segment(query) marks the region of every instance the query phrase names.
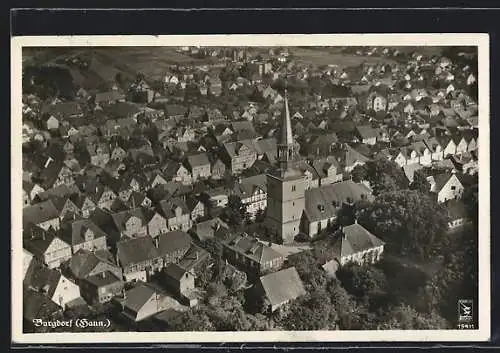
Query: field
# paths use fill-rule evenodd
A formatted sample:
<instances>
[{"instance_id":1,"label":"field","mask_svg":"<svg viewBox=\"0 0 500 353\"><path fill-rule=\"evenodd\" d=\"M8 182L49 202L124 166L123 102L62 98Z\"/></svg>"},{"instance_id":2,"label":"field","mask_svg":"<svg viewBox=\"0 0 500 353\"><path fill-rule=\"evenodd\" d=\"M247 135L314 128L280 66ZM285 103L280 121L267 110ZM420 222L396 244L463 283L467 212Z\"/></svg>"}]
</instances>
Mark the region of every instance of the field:
<instances>
[{"instance_id":1,"label":"field","mask_svg":"<svg viewBox=\"0 0 500 353\"><path fill-rule=\"evenodd\" d=\"M68 69L71 73L76 84L86 88L95 87L100 82L110 82L114 80L117 73L127 76L134 76L139 72L152 79L160 78L168 71L171 65L181 64L208 64L215 63L218 59L212 58L198 59L176 51L176 47L96 47L92 48L76 47L60 47L56 48L24 48L23 53L23 64L28 65L32 64L57 66ZM320 66L329 65L336 65L341 68L349 66L357 66L363 63L374 64L380 63L389 64L396 63L391 57L359 56L342 52L346 47L294 47L291 52L295 61L301 64ZM81 56L92 57L92 63L89 70L81 70L75 66L65 64L65 59L70 58L77 55ZM442 47L396 47L403 52L407 52L415 50L427 55L441 54ZM256 47L248 49L255 53L260 53L264 57L269 57L268 48Z\"/></svg>"},{"instance_id":2,"label":"field","mask_svg":"<svg viewBox=\"0 0 500 353\"><path fill-rule=\"evenodd\" d=\"M295 61L304 64L312 64L317 66L328 65L336 65L341 68L351 66L357 66L363 63L370 64L392 64L396 62L391 59L392 58L365 56L360 56L341 53L339 47L327 48L306 48L303 47L299 48L295 48L292 53Z\"/></svg>"},{"instance_id":3,"label":"field","mask_svg":"<svg viewBox=\"0 0 500 353\"><path fill-rule=\"evenodd\" d=\"M140 72L151 78L160 78L166 73L171 65L180 64L209 64L215 60L211 58L203 59L194 58L178 52L172 47L98 47L93 49L83 48L25 48L23 52L23 64L28 65L32 64L56 66L68 69L71 73L76 83L85 87L93 84L91 82L100 81L109 82L114 80L117 73L127 76L133 76L137 73ZM72 66L65 64L65 59L72 57L76 55L84 55L92 58L92 63L89 70L84 71Z\"/></svg>"}]
</instances>

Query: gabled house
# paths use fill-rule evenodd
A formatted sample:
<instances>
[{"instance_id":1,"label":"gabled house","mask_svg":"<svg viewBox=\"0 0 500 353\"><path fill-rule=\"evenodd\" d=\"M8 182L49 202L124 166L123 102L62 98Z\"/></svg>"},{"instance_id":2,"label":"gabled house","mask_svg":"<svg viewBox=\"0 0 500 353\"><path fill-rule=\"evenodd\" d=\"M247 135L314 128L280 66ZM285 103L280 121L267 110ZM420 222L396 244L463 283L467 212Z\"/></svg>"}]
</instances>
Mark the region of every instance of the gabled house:
<instances>
[{"instance_id":1,"label":"gabled house","mask_svg":"<svg viewBox=\"0 0 500 353\"><path fill-rule=\"evenodd\" d=\"M239 268L250 276L255 276L270 272L278 271L283 265L285 259L284 255L256 239L250 236L245 234L241 235L235 235L223 244L223 256L230 263Z\"/></svg>"},{"instance_id":2,"label":"gabled house","mask_svg":"<svg viewBox=\"0 0 500 353\"><path fill-rule=\"evenodd\" d=\"M61 227L61 239L62 239L71 246L73 255L81 249L90 251L101 250L107 250L107 245L106 241L107 237L106 233L102 230L89 219L77 219L79 220L70 221L63 223Z\"/></svg>"},{"instance_id":3,"label":"gabled house","mask_svg":"<svg viewBox=\"0 0 500 353\"><path fill-rule=\"evenodd\" d=\"M120 295L123 292L124 284L121 277L116 276L113 272L105 271L83 278L79 283L81 295L85 300L85 301L91 305L99 303L100 305L111 301L113 297Z\"/></svg>"},{"instance_id":4,"label":"gabled house","mask_svg":"<svg viewBox=\"0 0 500 353\"><path fill-rule=\"evenodd\" d=\"M30 205L34 201L36 196L40 193L44 192L45 191L40 185L33 183L29 181L24 180L22 181L23 195L23 207L26 207Z\"/></svg>"},{"instance_id":5,"label":"gabled house","mask_svg":"<svg viewBox=\"0 0 500 353\"><path fill-rule=\"evenodd\" d=\"M136 238L120 240L117 244L117 262L122 268L125 281L147 281L151 275L161 270L163 266L163 258L160 256L152 238L150 237L138 237Z\"/></svg>"},{"instance_id":6,"label":"gabled house","mask_svg":"<svg viewBox=\"0 0 500 353\"><path fill-rule=\"evenodd\" d=\"M23 228L27 229L29 225L35 225L45 230L53 229L54 230L58 230L60 227L60 212L55 206L52 200L46 200L48 201L41 202L34 205L28 206L23 208Z\"/></svg>"},{"instance_id":7,"label":"gabled house","mask_svg":"<svg viewBox=\"0 0 500 353\"><path fill-rule=\"evenodd\" d=\"M117 265L116 260L108 250L100 250L92 251L81 249L74 253L69 262L69 270L73 278L74 278L78 281L85 278L105 272L110 272L120 279L122 279L123 274L121 268Z\"/></svg>"},{"instance_id":8,"label":"gabled house","mask_svg":"<svg viewBox=\"0 0 500 353\"><path fill-rule=\"evenodd\" d=\"M167 165L162 168L163 175L164 175L166 180L181 183L184 185L190 185L192 182L192 177L189 171L182 163L173 161L168 163Z\"/></svg>"},{"instance_id":9,"label":"gabled house","mask_svg":"<svg viewBox=\"0 0 500 353\"><path fill-rule=\"evenodd\" d=\"M147 225L145 217L142 209L138 207L137 208L123 211L112 214L112 218L116 229L122 238L125 237L133 238L138 237L143 237L148 234L147 229Z\"/></svg>"},{"instance_id":10,"label":"gabled house","mask_svg":"<svg viewBox=\"0 0 500 353\"><path fill-rule=\"evenodd\" d=\"M211 178L215 180L220 180L225 175L226 171L226 166L222 160L218 158L215 158L211 163Z\"/></svg>"},{"instance_id":11,"label":"gabled house","mask_svg":"<svg viewBox=\"0 0 500 353\"><path fill-rule=\"evenodd\" d=\"M251 219L255 219L255 217L259 211L264 211L267 206L267 179L265 174L260 174L250 177L240 179L237 184L233 187L232 194L240 198L248 213Z\"/></svg>"},{"instance_id":12,"label":"gabled house","mask_svg":"<svg viewBox=\"0 0 500 353\"><path fill-rule=\"evenodd\" d=\"M143 213L145 218L147 230L147 234L153 238L155 238L160 235L166 233L168 229L167 221L159 212L151 210L144 210Z\"/></svg>"},{"instance_id":13,"label":"gabled house","mask_svg":"<svg viewBox=\"0 0 500 353\"><path fill-rule=\"evenodd\" d=\"M294 300L307 294L305 288L295 267L291 267L286 269L265 275L260 277L256 284L256 292L265 298L264 303L264 309L269 315L279 309L283 310L288 305Z\"/></svg>"},{"instance_id":14,"label":"gabled house","mask_svg":"<svg viewBox=\"0 0 500 353\"><path fill-rule=\"evenodd\" d=\"M312 161L312 165L317 174L319 178L318 188L320 186L331 184L342 181L343 176L340 165L334 157L326 157L328 158L323 158Z\"/></svg>"},{"instance_id":15,"label":"gabled house","mask_svg":"<svg viewBox=\"0 0 500 353\"><path fill-rule=\"evenodd\" d=\"M184 257L191 247L192 243L191 237L187 233L183 231L171 231L158 236L155 240L158 255L161 256L164 265L171 263L177 263Z\"/></svg>"},{"instance_id":16,"label":"gabled house","mask_svg":"<svg viewBox=\"0 0 500 353\"><path fill-rule=\"evenodd\" d=\"M161 293L158 290L151 287L144 283L139 283L138 285L130 289L125 292L124 299L120 300L123 310L122 314L133 322L140 322L160 312L172 307L172 298Z\"/></svg>"},{"instance_id":17,"label":"gabled house","mask_svg":"<svg viewBox=\"0 0 500 353\"><path fill-rule=\"evenodd\" d=\"M186 205L188 208L190 213L191 219L194 223L198 218L206 216L205 215L205 207L204 203L199 200L198 198L192 197L187 197L186 200Z\"/></svg>"},{"instance_id":18,"label":"gabled house","mask_svg":"<svg viewBox=\"0 0 500 353\"><path fill-rule=\"evenodd\" d=\"M356 222L352 225L346 226L337 232L334 246L335 256L334 260L341 266L354 262L360 264L372 264L377 262L380 260L384 250L385 243L362 226Z\"/></svg>"},{"instance_id":19,"label":"gabled house","mask_svg":"<svg viewBox=\"0 0 500 353\"><path fill-rule=\"evenodd\" d=\"M334 224L337 218L337 213L343 205L351 205L355 202L362 200L370 201L374 200L371 190L365 185L361 183L356 183L351 180L347 180L332 184L306 190L305 195L305 206L300 225L301 233L306 235L312 239L323 230Z\"/></svg>"},{"instance_id":20,"label":"gabled house","mask_svg":"<svg viewBox=\"0 0 500 353\"><path fill-rule=\"evenodd\" d=\"M185 163L187 168L191 173L193 181L195 182L200 179L205 179L210 177L211 169L211 165L206 153L199 153L201 154L190 155L186 157Z\"/></svg>"},{"instance_id":21,"label":"gabled house","mask_svg":"<svg viewBox=\"0 0 500 353\"><path fill-rule=\"evenodd\" d=\"M455 173L444 172L444 173L439 174L427 177L427 179L430 185L430 191L437 195L437 202L441 203L445 202L449 200L458 199L462 197L464 189L463 185Z\"/></svg>"},{"instance_id":22,"label":"gabled house","mask_svg":"<svg viewBox=\"0 0 500 353\"><path fill-rule=\"evenodd\" d=\"M424 139L423 143L424 142L431 153L431 157L432 161L440 161L444 159L443 149L441 145L438 140L434 137L430 137L431 138L425 139Z\"/></svg>"},{"instance_id":23,"label":"gabled house","mask_svg":"<svg viewBox=\"0 0 500 353\"><path fill-rule=\"evenodd\" d=\"M191 228L192 225L191 214L184 200L181 198L176 197L165 200L160 201L159 206L158 212L167 220L167 226L170 231L178 230L187 231Z\"/></svg>"},{"instance_id":24,"label":"gabled house","mask_svg":"<svg viewBox=\"0 0 500 353\"><path fill-rule=\"evenodd\" d=\"M50 268L59 268L61 264L65 262L71 258L71 246L57 236L55 232L51 231L47 231L35 225L31 224L24 227L23 230L23 247L35 256L33 257Z\"/></svg>"},{"instance_id":25,"label":"gabled house","mask_svg":"<svg viewBox=\"0 0 500 353\"><path fill-rule=\"evenodd\" d=\"M457 147L455 142L452 137L444 135L442 136L436 136L436 139L442 147L443 149L443 158L447 158L446 157L451 155L455 155Z\"/></svg>"},{"instance_id":26,"label":"gabled house","mask_svg":"<svg viewBox=\"0 0 500 353\"><path fill-rule=\"evenodd\" d=\"M80 291L78 285L77 285L61 274L61 272L44 266L43 264L35 260L31 262L23 281L24 288L40 293L53 302L64 309L68 304L80 298Z\"/></svg>"},{"instance_id":27,"label":"gabled house","mask_svg":"<svg viewBox=\"0 0 500 353\"><path fill-rule=\"evenodd\" d=\"M224 143L223 146L221 158L224 162L226 166L233 174L237 174L241 173L244 169L250 168L257 159L257 154L254 148L253 141L251 140L243 140L241 141Z\"/></svg>"}]
</instances>

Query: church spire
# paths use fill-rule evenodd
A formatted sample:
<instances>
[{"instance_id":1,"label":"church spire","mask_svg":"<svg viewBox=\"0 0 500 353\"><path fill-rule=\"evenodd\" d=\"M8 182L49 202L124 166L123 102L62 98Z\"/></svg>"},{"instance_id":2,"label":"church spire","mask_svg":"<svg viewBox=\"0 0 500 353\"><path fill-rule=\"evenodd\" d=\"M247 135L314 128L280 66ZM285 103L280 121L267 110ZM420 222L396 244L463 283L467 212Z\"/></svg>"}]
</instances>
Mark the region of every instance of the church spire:
<instances>
[{"instance_id":1,"label":"church spire","mask_svg":"<svg viewBox=\"0 0 500 353\"><path fill-rule=\"evenodd\" d=\"M289 107L288 104L288 97L286 87L285 90L285 112L283 118L282 124L280 144L285 145L289 145L294 144L293 137Z\"/></svg>"},{"instance_id":2,"label":"church spire","mask_svg":"<svg viewBox=\"0 0 500 353\"><path fill-rule=\"evenodd\" d=\"M281 134L280 139L278 143L278 159L280 166L280 170L287 170L290 166L290 162L293 160L294 156L295 143L293 137L291 122L291 120L288 103L287 82L287 77L285 77L284 107L284 111L283 118L281 125Z\"/></svg>"}]
</instances>

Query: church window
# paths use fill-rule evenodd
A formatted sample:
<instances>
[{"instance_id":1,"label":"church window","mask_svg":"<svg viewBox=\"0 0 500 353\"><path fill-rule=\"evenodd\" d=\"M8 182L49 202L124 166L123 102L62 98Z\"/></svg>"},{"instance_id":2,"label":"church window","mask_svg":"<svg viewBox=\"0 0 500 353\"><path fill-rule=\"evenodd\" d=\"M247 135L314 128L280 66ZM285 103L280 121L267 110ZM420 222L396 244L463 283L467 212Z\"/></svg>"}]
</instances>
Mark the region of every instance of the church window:
<instances>
[{"instance_id":1,"label":"church window","mask_svg":"<svg viewBox=\"0 0 500 353\"><path fill-rule=\"evenodd\" d=\"M292 185L292 191L296 191L296 186L294 185Z\"/></svg>"}]
</instances>

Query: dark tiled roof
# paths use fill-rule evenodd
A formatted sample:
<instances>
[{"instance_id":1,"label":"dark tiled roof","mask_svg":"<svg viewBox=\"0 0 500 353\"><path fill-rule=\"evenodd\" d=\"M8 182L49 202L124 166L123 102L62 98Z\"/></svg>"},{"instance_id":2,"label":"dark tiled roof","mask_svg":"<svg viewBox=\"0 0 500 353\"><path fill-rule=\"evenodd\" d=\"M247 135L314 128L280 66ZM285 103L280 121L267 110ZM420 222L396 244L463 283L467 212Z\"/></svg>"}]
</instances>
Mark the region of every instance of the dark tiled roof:
<instances>
[{"instance_id":1,"label":"dark tiled roof","mask_svg":"<svg viewBox=\"0 0 500 353\"><path fill-rule=\"evenodd\" d=\"M61 277L61 273L59 271L50 269L42 264L36 260L32 260L24 278L24 285L28 287L39 291L42 290L48 298L52 298L54 294L58 284Z\"/></svg>"},{"instance_id":2,"label":"dark tiled roof","mask_svg":"<svg viewBox=\"0 0 500 353\"><path fill-rule=\"evenodd\" d=\"M88 277L89 273L96 268L99 263L106 263L114 267L118 268L111 253L106 250L98 250L94 252L89 251L81 249L73 255L69 263L69 267L73 275L77 278L84 278Z\"/></svg>"},{"instance_id":3,"label":"dark tiled roof","mask_svg":"<svg viewBox=\"0 0 500 353\"><path fill-rule=\"evenodd\" d=\"M97 287L103 287L112 284L116 282L120 282L122 281L111 272L109 271L105 271L91 276L86 279L89 282Z\"/></svg>"},{"instance_id":4,"label":"dark tiled roof","mask_svg":"<svg viewBox=\"0 0 500 353\"><path fill-rule=\"evenodd\" d=\"M160 235L157 237L158 241L158 253L162 255L170 254L179 251L188 251L191 246L191 238L186 232L180 231L172 231Z\"/></svg>"},{"instance_id":5,"label":"dark tiled roof","mask_svg":"<svg viewBox=\"0 0 500 353\"><path fill-rule=\"evenodd\" d=\"M133 264L153 259L159 257L158 250L154 245L152 237L145 236L131 239L126 239L122 240L117 243L117 254L121 265L124 267L130 264Z\"/></svg>"},{"instance_id":6,"label":"dark tiled roof","mask_svg":"<svg viewBox=\"0 0 500 353\"><path fill-rule=\"evenodd\" d=\"M102 237L106 237L106 233L90 220L88 219L81 219L71 222L67 222L62 225L62 237L65 241L73 246L80 244L85 242L84 235L87 230L90 230L94 235L94 240Z\"/></svg>"},{"instance_id":7,"label":"dark tiled roof","mask_svg":"<svg viewBox=\"0 0 500 353\"><path fill-rule=\"evenodd\" d=\"M359 224L355 223L355 224L348 226L344 227L342 231L346 237L342 237L341 254L342 257L361 252L377 247L384 245L384 242L375 236Z\"/></svg>"},{"instance_id":8,"label":"dark tiled roof","mask_svg":"<svg viewBox=\"0 0 500 353\"><path fill-rule=\"evenodd\" d=\"M46 296L33 290L28 288L23 288L23 316L26 320L31 322L34 319L44 317L46 318L60 310L61 308L53 302Z\"/></svg>"},{"instance_id":9,"label":"dark tiled roof","mask_svg":"<svg viewBox=\"0 0 500 353\"><path fill-rule=\"evenodd\" d=\"M172 263L170 263L163 270L165 274L166 275L178 281L182 278L187 271L183 268L176 264Z\"/></svg>"},{"instance_id":10,"label":"dark tiled roof","mask_svg":"<svg viewBox=\"0 0 500 353\"><path fill-rule=\"evenodd\" d=\"M51 200L48 200L34 205L23 208L23 227L27 226L28 223L35 224L39 224L59 217L60 213Z\"/></svg>"},{"instance_id":11,"label":"dark tiled roof","mask_svg":"<svg viewBox=\"0 0 500 353\"><path fill-rule=\"evenodd\" d=\"M260 277L260 281L264 290L266 296L272 305L279 305L302 296L307 293L295 267L290 268L273 273Z\"/></svg>"},{"instance_id":12,"label":"dark tiled roof","mask_svg":"<svg viewBox=\"0 0 500 353\"><path fill-rule=\"evenodd\" d=\"M244 236L236 235L226 243L226 246L234 251L243 255L259 263L259 264L283 257L283 255L270 247L260 242L256 239L252 237L248 236Z\"/></svg>"}]
</instances>

